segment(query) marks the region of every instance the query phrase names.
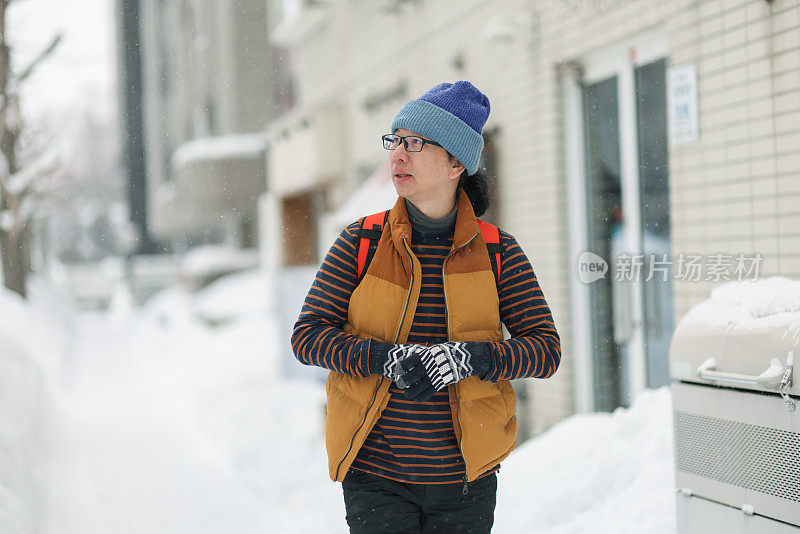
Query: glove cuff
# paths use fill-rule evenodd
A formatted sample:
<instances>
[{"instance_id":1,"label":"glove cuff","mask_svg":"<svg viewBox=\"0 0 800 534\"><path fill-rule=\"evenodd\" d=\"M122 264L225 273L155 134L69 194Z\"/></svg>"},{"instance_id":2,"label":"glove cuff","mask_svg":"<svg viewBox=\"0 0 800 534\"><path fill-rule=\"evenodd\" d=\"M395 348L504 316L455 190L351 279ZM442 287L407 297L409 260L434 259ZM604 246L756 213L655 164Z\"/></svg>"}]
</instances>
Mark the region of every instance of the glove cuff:
<instances>
[{"instance_id":1,"label":"glove cuff","mask_svg":"<svg viewBox=\"0 0 800 534\"><path fill-rule=\"evenodd\" d=\"M484 379L491 369L492 354L491 353L491 345L487 342L465 342L465 350L469 352L470 356L470 364L474 370L474 375Z\"/></svg>"},{"instance_id":2,"label":"glove cuff","mask_svg":"<svg viewBox=\"0 0 800 534\"><path fill-rule=\"evenodd\" d=\"M381 342L373 339L370 343L368 358L368 366L369 374L383 374L384 367L389 358L389 351L396 345L389 343Z\"/></svg>"}]
</instances>

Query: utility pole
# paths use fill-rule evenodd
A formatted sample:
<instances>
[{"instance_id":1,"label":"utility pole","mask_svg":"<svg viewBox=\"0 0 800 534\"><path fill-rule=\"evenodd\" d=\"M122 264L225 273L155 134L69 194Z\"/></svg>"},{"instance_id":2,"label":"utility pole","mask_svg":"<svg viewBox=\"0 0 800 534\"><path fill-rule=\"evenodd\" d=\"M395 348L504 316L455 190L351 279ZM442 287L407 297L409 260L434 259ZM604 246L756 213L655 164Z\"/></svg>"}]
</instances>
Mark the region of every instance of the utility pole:
<instances>
[{"instance_id":1,"label":"utility pole","mask_svg":"<svg viewBox=\"0 0 800 534\"><path fill-rule=\"evenodd\" d=\"M118 11L120 18L119 38L121 43L121 55L120 59L122 88L123 157L128 186L128 204L130 212L130 219L139 231L138 253L153 253L156 248L150 237L147 220L147 188L143 120L139 0L117 0Z\"/></svg>"}]
</instances>

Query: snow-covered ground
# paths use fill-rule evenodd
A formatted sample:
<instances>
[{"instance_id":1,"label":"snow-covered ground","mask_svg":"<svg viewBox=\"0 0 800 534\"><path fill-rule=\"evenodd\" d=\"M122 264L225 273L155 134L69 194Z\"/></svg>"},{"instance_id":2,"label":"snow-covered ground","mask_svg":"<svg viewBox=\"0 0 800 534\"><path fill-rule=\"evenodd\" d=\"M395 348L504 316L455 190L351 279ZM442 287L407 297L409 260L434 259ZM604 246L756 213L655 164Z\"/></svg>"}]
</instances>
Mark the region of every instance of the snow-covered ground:
<instances>
[{"instance_id":1,"label":"snow-covered ground","mask_svg":"<svg viewBox=\"0 0 800 534\"><path fill-rule=\"evenodd\" d=\"M279 362L278 323L269 319L259 274L251 272L224 278L198 295L172 288L154 298L142 309L130 308L123 297L106 313L74 313L43 291L35 292L30 305L0 292L0 348L0 532L11 534L237 533L347 533L340 486L328 480L323 435L324 386L315 379L283 378L279 369L289 362ZM517 449L500 470L495 533L651 532L671 533L675 531L670 394L665 388L644 393L630 410L574 416ZM5 346L17 345L12 358Z\"/></svg>"}]
</instances>

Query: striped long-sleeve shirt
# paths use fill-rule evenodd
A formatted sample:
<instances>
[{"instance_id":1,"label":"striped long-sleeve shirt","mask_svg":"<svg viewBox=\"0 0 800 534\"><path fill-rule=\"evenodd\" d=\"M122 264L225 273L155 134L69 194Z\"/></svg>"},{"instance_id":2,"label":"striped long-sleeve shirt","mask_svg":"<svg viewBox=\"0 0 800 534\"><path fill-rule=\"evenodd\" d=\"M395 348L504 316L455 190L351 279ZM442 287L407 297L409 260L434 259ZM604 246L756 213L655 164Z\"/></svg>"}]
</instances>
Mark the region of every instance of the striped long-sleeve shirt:
<instances>
[{"instance_id":1,"label":"striped long-sleeve shirt","mask_svg":"<svg viewBox=\"0 0 800 534\"><path fill-rule=\"evenodd\" d=\"M450 483L463 481L465 469L455 436L447 391L439 392L427 402L412 401L392 383L389 403L353 462L352 468L409 483ZM387 345L345 334L341 329L347 318L349 298L356 285L358 227L357 221L345 229L328 252L307 296L292 336L292 343L296 356L301 362L356 376L369 375L368 357ZM555 372L560 362L560 341L548 306L527 257L512 236L501 230L501 272L498 284L501 319L511 335L510 339L498 342L486 342L491 354L491 367L483 379L492 381L530 377L547 378ZM429 345L448 341L441 266L452 245L453 234L426 235L413 231L411 249L422 265L422 287L412 326L407 342Z\"/></svg>"}]
</instances>

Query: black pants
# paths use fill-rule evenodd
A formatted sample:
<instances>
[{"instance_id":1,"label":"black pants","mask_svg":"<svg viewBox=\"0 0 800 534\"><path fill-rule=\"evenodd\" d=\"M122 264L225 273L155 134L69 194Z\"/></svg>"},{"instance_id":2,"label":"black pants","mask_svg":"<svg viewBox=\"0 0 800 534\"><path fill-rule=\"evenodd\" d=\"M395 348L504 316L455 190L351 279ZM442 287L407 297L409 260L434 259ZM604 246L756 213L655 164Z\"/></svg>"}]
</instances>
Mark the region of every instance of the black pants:
<instances>
[{"instance_id":1,"label":"black pants","mask_svg":"<svg viewBox=\"0 0 800 534\"><path fill-rule=\"evenodd\" d=\"M355 470L349 470L343 482L343 489L347 523L351 534L426 534L430 533L465 534L488 534L491 530L496 502L497 480L495 473L469 483L467 495L463 494L463 483L449 484L410 484L398 482Z\"/></svg>"}]
</instances>

